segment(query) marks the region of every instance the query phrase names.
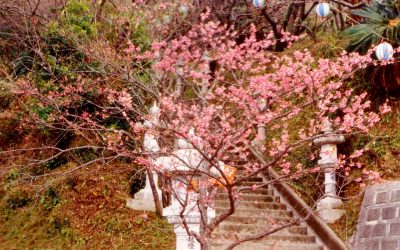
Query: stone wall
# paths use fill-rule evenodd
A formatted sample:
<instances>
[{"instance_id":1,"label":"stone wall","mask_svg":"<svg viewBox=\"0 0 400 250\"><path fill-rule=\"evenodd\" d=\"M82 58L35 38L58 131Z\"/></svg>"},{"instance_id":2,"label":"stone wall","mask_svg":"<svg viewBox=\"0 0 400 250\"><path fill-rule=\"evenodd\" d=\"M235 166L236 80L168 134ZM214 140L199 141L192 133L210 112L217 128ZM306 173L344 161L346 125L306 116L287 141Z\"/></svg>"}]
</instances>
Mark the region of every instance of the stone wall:
<instances>
[{"instance_id":1,"label":"stone wall","mask_svg":"<svg viewBox=\"0 0 400 250\"><path fill-rule=\"evenodd\" d=\"M400 181L395 181L371 186L367 188L365 194L361 209L357 227L357 231L354 237L354 249L365 250L393 250L400 249Z\"/></svg>"}]
</instances>

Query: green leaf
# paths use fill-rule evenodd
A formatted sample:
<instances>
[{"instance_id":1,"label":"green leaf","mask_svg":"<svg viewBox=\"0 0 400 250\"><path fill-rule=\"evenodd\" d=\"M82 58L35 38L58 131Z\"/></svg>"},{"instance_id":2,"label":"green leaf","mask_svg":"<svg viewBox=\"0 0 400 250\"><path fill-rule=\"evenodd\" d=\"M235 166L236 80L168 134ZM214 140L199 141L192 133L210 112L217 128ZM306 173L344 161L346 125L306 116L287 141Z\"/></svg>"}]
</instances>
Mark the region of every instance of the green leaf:
<instances>
[{"instance_id":1,"label":"green leaf","mask_svg":"<svg viewBox=\"0 0 400 250\"><path fill-rule=\"evenodd\" d=\"M363 23L350 27L340 34L344 37L350 38L350 42L347 48L350 51L357 51L362 53L367 51L371 45L378 43L382 38L386 38L390 42L395 45L400 43L400 32L396 29L400 28L400 25L393 26L393 22L390 26L390 21L400 17L399 8L400 10L400 1L396 0L384 0L383 2L373 1L367 6L361 9L353 10L354 14L364 18Z\"/></svg>"},{"instance_id":2,"label":"green leaf","mask_svg":"<svg viewBox=\"0 0 400 250\"><path fill-rule=\"evenodd\" d=\"M368 9L358 9L353 11L353 14L358 15L358 16L367 18L369 22L370 21L383 22L385 18L383 16L376 12L372 11Z\"/></svg>"}]
</instances>

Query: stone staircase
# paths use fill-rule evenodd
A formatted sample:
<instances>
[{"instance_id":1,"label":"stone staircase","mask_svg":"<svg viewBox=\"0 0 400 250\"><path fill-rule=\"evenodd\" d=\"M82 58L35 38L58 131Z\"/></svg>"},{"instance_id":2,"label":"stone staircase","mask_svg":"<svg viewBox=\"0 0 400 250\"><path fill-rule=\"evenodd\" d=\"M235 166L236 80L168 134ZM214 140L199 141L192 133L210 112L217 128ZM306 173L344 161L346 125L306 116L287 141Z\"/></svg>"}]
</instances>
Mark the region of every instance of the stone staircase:
<instances>
[{"instance_id":1,"label":"stone staircase","mask_svg":"<svg viewBox=\"0 0 400 250\"><path fill-rule=\"evenodd\" d=\"M225 249L228 245L234 241L236 235L241 238L268 230L273 225L280 225L289 223L294 220L294 216L293 212L288 210L285 204L281 202L279 197L275 195L273 190L268 188L258 188L255 190L248 190L239 196L239 202L234 213L227 219L221 223L213 233L213 241L210 249L215 250ZM234 249L247 250L265 250L269 249L280 250L323 250L324 248L316 242L316 237L308 232L307 227L300 225L295 225L269 235L260 240L246 242L239 245ZM229 202L227 194L222 190L216 196L215 202L216 212L217 216L228 210L229 206ZM254 177L242 185L247 186L260 185L263 180L261 177Z\"/></svg>"}]
</instances>

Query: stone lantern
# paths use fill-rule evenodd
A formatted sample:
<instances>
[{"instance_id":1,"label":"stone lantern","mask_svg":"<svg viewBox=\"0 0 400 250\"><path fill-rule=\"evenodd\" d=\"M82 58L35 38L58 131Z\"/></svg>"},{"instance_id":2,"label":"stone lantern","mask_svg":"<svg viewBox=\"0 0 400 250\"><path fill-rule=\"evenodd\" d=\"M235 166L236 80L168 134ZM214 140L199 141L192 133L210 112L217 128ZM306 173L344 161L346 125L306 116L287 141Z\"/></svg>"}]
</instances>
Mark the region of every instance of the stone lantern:
<instances>
[{"instance_id":1,"label":"stone lantern","mask_svg":"<svg viewBox=\"0 0 400 250\"><path fill-rule=\"evenodd\" d=\"M258 124L257 125L257 134L255 138L251 143L251 145L257 149L261 150L261 149L264 144L266 140L266 126L264 123L260 123ZM267 104L266 100L262 98L257 100L258 104L258 108L261 114L263 112L267 109Z\"/></svg>"},{"instance_id":2,"label":"stone lantern","mask_svg":"<svg viewBox=\"0 0 400 250\"><path fill-rule=\"evenodd\" d=\"M327 120L323 125L323 130L324 134L314 140L314 144L321 147L320 156L320 160L317 161L324 173L324 192L325 192L324 196L317 204L317 209L322 219L329 223L333 223L341 217L344 211L337 208L342 205L341 199L337 196L336 189L337 184L336 179L335 169L337 165L338 161L337 154L337 144L344 142L344 136L334 132L332 123Z\"/></svg>"},{"instance_id":3,"label":"stone lantern","mask_svg":"<svg viewBox=\"0 0 400 250\"><path fill-rule=\"evenodd\" d=\"M200 243L193 237L188 235L187 230L194 232L199 234L200 230L201 215L197 205L197 201L199 198L199 194L191 189L189 184L194 181L194 182L198 181L201 173L198 171L204 171L205 167L202 156L190 143L183 139L178 139L176 143L178 149L175 150L171 156L157 158L156 165L160 167L162 171L172 176L171 183L171 190L173 194L171 198L171 205L163 209L163 215L167 218L168 222L174 225L174 231L176 235L176 250L185 250L189 249L200 250ZM215 210L208 208L207 215L209 219L215 217ZM183 221L188 225L185 228ZM183 204L188 204L185 206L181 205ZM188 134L194 134L192 132Z\"/></svg>"},{"instance_id":4,"label":"stone lantern","mask_svg":"<svg viewBox=\"0 0 400 250\"><path fill-rule=\"evenodd\" d=\"M126 206L135 210L152 211L156 211L156 208L154 200L154 196L151 187L149 177L146 173L146 180L145 187L135 194L133 199L128 199L126 205ZM146 152L156 153L160 151L160 148L157 141L158 137L154 132L146 132L144 135L144 140L143 145ZM159 112L160 110L155 101L153 105L150 109L150 119L144 122L144 126L150 129L158 123ZM153 170L153 176L156 187L157 196L161 204L161 197L162 193L160 188L158 186L158 177L157 173ZM155 159L149 159L154 160Z\"/></svg>"}]
</instances>

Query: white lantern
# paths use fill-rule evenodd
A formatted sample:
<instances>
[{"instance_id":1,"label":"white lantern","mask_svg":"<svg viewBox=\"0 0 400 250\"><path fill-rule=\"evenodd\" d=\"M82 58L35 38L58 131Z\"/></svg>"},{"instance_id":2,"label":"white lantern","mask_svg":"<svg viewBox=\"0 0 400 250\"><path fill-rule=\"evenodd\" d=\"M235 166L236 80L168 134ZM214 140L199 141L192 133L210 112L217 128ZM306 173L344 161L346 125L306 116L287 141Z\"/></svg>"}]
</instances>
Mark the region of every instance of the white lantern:
<instances>
[{"instance_id":1,"label":"white lantern","mask_svg":"<svg viewBox=\"0 0 400 250\"><path fill-rule=\"evenodd\" d=\"M327 17L329 13L330 9L330 5L327 3L320 3L316 6L315 10L318 16L323 17Z\"/></svg>"},{"instance_id":2,"label":"white lantern","mask_svg":"<svg viewBox=\"0 0 400 250\"><path fill-rule=\"evenodd\" d=\"M183 15L187 15L189 11L189 7L185 5L181 5L179 8L179 12Z\"/></svg>"},{"instance_id":3,"label":"white lantern","mask_svg":"<svg viewBox=\"0 0 400 250\"><path fill-rule=\"evenodd\" d=\"M263 8L265 5L265 0L253 0L253 5L257 8Z\"/></svg>"},{"instance_id":4,"label":"white lantern","mask_svg":"<svg viewBox=\"0 0 400 250\"><path fill-rule=\"evenodd\" d=\"M378 60L385 60L385 61L390 59L393 57L393 53L394 51L392 45L386 42L382 42L384 43L379 44L376 48L375 54Z\"/></svg>"}]
</instances>

